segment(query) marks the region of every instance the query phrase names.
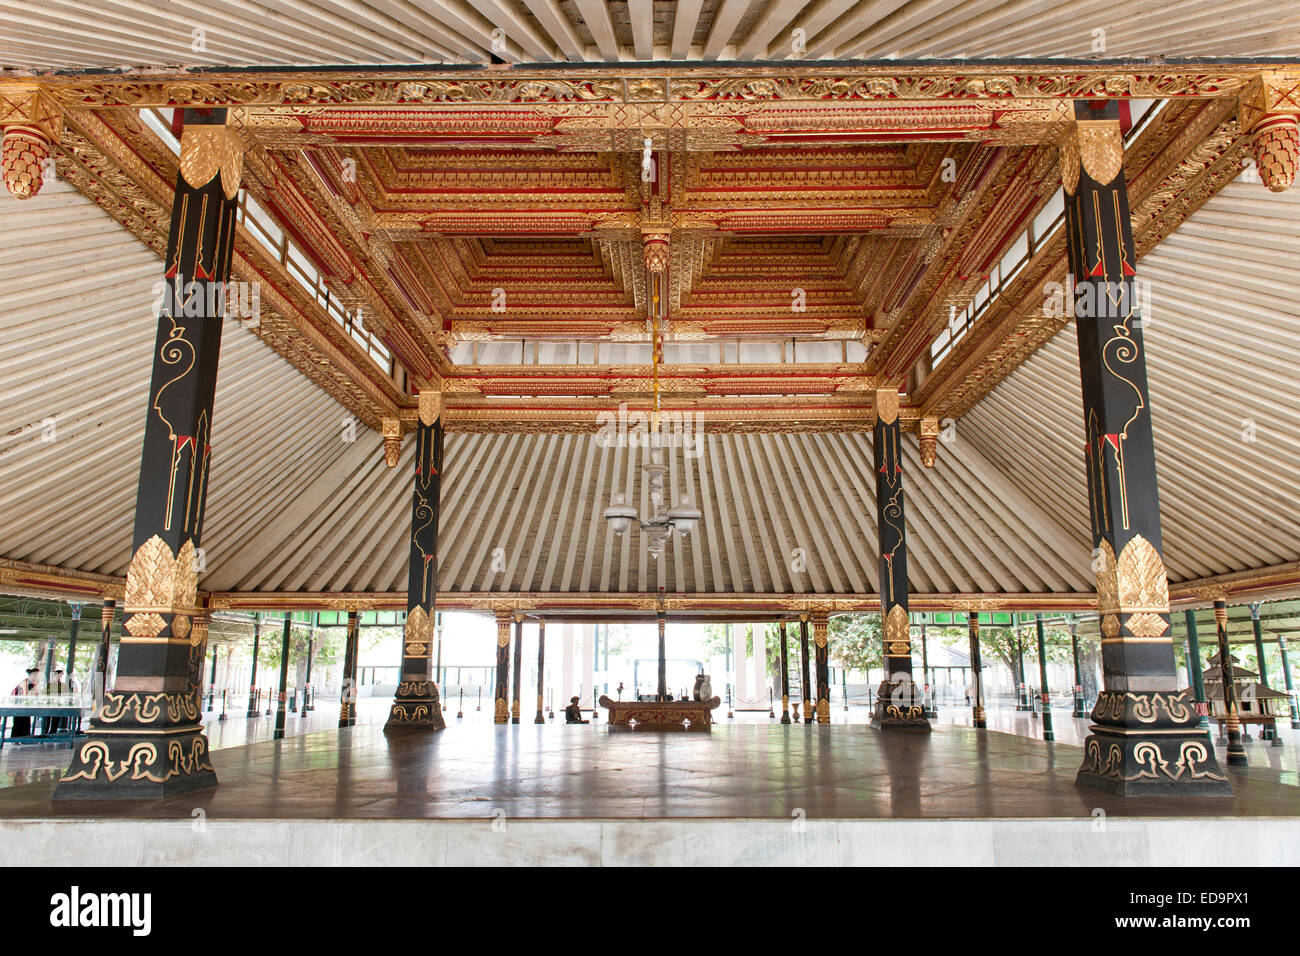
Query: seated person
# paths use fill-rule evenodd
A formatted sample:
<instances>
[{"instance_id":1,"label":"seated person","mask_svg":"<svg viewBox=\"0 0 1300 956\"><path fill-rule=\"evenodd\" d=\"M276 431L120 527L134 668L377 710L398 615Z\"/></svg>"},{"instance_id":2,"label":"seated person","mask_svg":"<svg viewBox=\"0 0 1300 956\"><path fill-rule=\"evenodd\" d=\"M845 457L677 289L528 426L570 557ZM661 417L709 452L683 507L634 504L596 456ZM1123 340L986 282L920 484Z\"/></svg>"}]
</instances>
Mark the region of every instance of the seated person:
<instances>
[{"instance_id":1,"label":"seated person","mask_svg":"<svg viewBox=\"0 0 1300 956\"><path fill-rule=\"evenodd\" d=\"M582 718L581 710L578 696L573 696L570 703L565 709L566 723L571 724L586 724L590 722Z\"/></svg>"}]
</instances>

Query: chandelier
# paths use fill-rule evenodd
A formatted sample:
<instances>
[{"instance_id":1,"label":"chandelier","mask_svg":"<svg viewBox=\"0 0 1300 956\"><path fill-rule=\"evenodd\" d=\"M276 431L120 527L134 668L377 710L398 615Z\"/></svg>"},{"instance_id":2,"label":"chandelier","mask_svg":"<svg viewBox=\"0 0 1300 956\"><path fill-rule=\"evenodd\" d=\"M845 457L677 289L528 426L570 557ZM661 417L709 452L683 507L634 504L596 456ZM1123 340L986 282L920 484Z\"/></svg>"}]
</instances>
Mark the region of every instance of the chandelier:
<instances>
[{"instance_id":1,"label":"chandelier","mask_svg":"<svg viewBox=\"0 0 1300 956\"><path fill-rule=\"evenodd\" d=\"M665 476L669 470L664 458L658 369L662 359L663 338L660 325L662 272L651 272L649 277L652 294L652 367L653 383L649 438L650 460L642 466L648 486L652 513L647 520L641 520L638 509L628 504L624 493L616 493L602 515L616 535L623 536L635 521L647 539L647 549L650 556L657 559L663 555L664 547L675 531L684 538L694 530L701 516L700 510L692 506L688 497L683 497L678 505L666 508Z\"/></svg>"}]
</instances>

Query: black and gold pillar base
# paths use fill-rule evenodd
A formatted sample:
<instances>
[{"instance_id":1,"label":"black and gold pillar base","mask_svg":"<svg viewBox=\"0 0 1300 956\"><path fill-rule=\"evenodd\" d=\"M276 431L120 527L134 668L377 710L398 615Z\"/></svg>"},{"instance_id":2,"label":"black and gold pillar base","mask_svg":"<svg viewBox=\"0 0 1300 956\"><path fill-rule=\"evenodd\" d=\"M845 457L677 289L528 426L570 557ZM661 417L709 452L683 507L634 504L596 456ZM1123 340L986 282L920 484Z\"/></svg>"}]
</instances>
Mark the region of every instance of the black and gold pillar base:
<instances>
[{"instance_id":1,"label":"black and gold pillar base","mask_svg":"<svg viewBox=\"0 0 1300 956\"><path fill-rule=\"evenodd\" d=\"M883 729L898 729L930 731L931 726L925 714L925 697L923 688L909 679L883 680L878 687L872 723Z\"/></svg>"},{"instance_id":2,"label":"black and gold pillar base","mask_svg":"<svg viewBox=\"0 0 1300 956\"><path fill-rule=\"evenodd\" d=\"M104 705L92 718L86 740L76 746L70 766L56 786L53 796L58 799L103 798L158 798L217 785L200 717L198 695L187 691L176 693L121 692L107 692Z\"/></svg>"},{"instance_id":3,"label":"black and gold pillar base","mask_svg":"<svg viewBox=\"0 0 1300 956\"><path fill-rule=\"evenodd\" d=\"M1232 791L1202 730L1192 693L1180 691L1153 691L1135 692L1101 691L1091 716L1093 723L1084 745L1085 758L1075 782L1122 796L1231 796Z\"/></svg>"},{"instance_id":4,"label":"black and gold pillar base","mask_svg":"<svg viewBox=\"0 0 1300 956\"><path fill-rule=\"evenodd\" d=\"M385 733L404 730L444 730L446 725L442 713L440 696L435 682L431 680L404 680L399 683L384 729Z\"/></svg>"}]
</instances>

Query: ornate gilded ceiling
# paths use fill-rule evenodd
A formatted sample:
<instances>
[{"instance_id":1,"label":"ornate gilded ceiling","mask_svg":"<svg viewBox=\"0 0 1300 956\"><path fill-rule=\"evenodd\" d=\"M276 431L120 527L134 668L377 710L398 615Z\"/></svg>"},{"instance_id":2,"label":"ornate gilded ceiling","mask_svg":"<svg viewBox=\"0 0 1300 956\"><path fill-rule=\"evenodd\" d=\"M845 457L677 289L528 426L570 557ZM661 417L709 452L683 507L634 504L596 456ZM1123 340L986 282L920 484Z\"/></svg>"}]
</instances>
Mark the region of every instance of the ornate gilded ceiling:
<instances>
[{"instance_id":1,"label":"ornate gilded ceiling","mask_svg":"<svg viewBox=\"0 0 1300 956\"><path fill-rule=\"evenodd\" d=\"M1193 64L1146 68L1104 64L866 65L857 70L805 65L729 69L483 69L107 75L0 79L8 103L32 97L62 114L58 171L161 251L177 157L138 113L144 107L225 106L246 148L243 184L319 273L333 299L363 320L395 358L400 372L391 378L246 234L237 247L235 275L263 285L262 336L370 425L411 414L413 386L446 391L449 426L466 430L590 430L599 411L649 401L650 368L597 359L578 365L530 365L528 343L556 340L598 343L648 342L648 315L658 309L671 342L782 340L850 342L867 350L824 363L725 361L665 367L663 390L670 409L699 412L718 427L741 430L857 428L871 420L871 392L882 383L904 388L904 420L963 412L1060 326L1041 315L1042 285L1063 272L1061 243L1046 243L951 358L931 374L928 351L954 309L962 309L1061 183L1056 144L1072 121L1074 98L1169 98L1171 104L1129 146L1125 161L1141 252L1155 244L1239 169L1244 141L1238 110L1259 90L1260 67ZM458 343L520 341L520 362L506 366L451 361Z\"/></svg>"}]
</instances>

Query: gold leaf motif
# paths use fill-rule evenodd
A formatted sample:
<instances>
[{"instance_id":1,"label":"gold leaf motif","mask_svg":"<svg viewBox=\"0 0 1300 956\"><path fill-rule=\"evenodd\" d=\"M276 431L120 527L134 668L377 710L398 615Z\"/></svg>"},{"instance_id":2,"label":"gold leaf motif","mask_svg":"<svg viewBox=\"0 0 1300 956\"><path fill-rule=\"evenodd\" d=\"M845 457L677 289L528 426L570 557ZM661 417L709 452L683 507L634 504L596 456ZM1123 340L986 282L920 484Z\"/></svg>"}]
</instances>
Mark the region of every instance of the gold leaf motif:
<instances>
[{"instance_id":1,"label":"gold leaf motif","mask_svg":"<svg viewBox=\"0 0 1300 956\"><path fill-rule=\"evenodd\" d=\"M1076 129L1071 129L1061 141L1059 145L1061 178L1063 186L1067 195L1074 195L1078 182L1080 167L1079 149Z\"/></svg>"},{"instance_id":2,"label":"gold leaf motif","mask_svg":"<svg viewBox=\"0 0 1300 956\"><path fill-rule=\"evenodd\" d=\"M168 545L159 536L155 535L142 544L133 557L128 569L124 603L128 613L137 608L158 608L170 606L172 599L174 563L174 557Z\"/></svg>"},{"instance_id":3,"label":"gold leaf motif","mask_svg":"<svg viewBox=\"0 0 1300 956\"><path fill-rule=\"evenodd\" d=\"M405 641L408 647L420 647L419 654L408 652L412 656L421 656L431 642L432 636L431 623L427 612L420 604L408 611L406 619L404 633Z\"/></svg>"},{"instance_id":4,"label":"gold leaf motif","mask_svg":"<svg viewBox=\"0 0 1300 956\"><path fill-rule=\"evenodd\" d=\"M228 127L215 125L186 125L182 135L180 162L180 172L185 182L197 190L207 184L220 173L223 191L227 199L233 199L238 191L242 175L244 147L237 134Z\"/></svg>"},{"instance_id":5,"label":"gold leaf motif","mask_svg":"<svg viewBox=\"0 0 1300 956\"><path fill-rule=\"evenodd\" d=\"M905 656L910 656L911 652L910 643L895 642L887 645L888 655L896 657Z\"/></svg>"},{"instance_id":6,"label":"gold leaf motif","mask_svg":"<svg viewBox=\"0 0 1300 956\"><path fill-rule=\"evenodd\" d=\"M1158 614L1147 612L1141 612L1128 618L1127 625L1131 634L1137 637L1152 638L1162 636L1168 629L1168 622Z\"/></svg>"},{"instance_id":7,"label":"gold leaf motif","mask_svg":"<svg viewBox=\"0 0 1300 956\"><path fill-rule=\"evenodd\" d=\"M1097 549L1098 568L1096 572L1098 604L1099 613L1103 615L1112 615L1118 612L1119 608L1117 573L1117 563L1112 545L1109 540L1103 539Z\"/></svg>"},{"instance_id":8,"label":"gold leaf motif","mask_svg":"<svg viewBox=\"0 0 1300 956\"><path fill-rule=\"evenodd\" d=\"M185 638L190 634L191 628L191 621L189 617L185 615L179 614L172 619L172 634L177 637L181 638Z\"/></svg>"},{"instance_id":9,"label":"gold leaf motif","mask_svg":"<svg viewBox=\"0 0 1300 956\"><path fill-rule=\"evenodd\" d=\"M1165 614L1169 611L1168 579L1163 561L1153 545L1141 535L1135 535L1123 548L1116 564L1118 606L1122 612L1131 613L1143 611Z\"/></svg>"},{"instance_id":10,"label":"gold leaf motif","mask_svg":"<svg viewBox=\"0 0 1300 956\"><path fill-rule=\"evenodd\" d=\"M442 406L442 391L431 389L426 390L422 389L418 397L418 414L421 422L427 426L432 426L437 420L441 414Z\"/></svg>"},{"instance_id":11,"label":"gold leaf motif","mask_svg":"<svg viewBox=\"0 0 1300 956\"><path fill-rule=\"evenodd\" d=\"M125 629L133 636L137 638L145 638L156 637L167 624L162 617L154 613L144 613L129 616L124 623Z\"/></svg>"},{"instance_id":12,"label":"gold leaf motif","mask_svg":"<svg viewBox=\"0 0 1300 956\"><path fill-rule=\"evenodd\" d=\"M883 424L891 424L898 419L899 405L898 391L891 389L880 389L875 392L876 416L878 421Z\"/></svg>"},{"instance_id":13,"label":"gold leaf motif","mask_svg":"<svg viewBox=\"0 0 1300 956\"><path fill-rule=\"evenodd\" d=\"M1113 614L1107 614L1102 617L1101 629L1106 638L1113 638L1117 636L1120 630L1119 618Z\"/></svg>"},{"instance_id":14,"label":"gold leaf motif","mask_svg":"<svg viewBox=\"0 0 1300 956\"><path fill-rule=\"evenodd\" d=\"M883 634L884 640L887 645L897 644L910 645L910 621L908 613L901 604L894 604L885 616L883 624Z\"/></svg>"},{"instance_id":15,"label":"gold leaf motif","mask_svg":"<svg viewBox=\"0 0 1300 956\"><path fill-rule=\"evenodd\" d=\"M1077 146L1082 167L1094 181L1103 186L1112 182L1123 169L1123 144L1118 120L1084 121L1077 124Z\"/></svg>"}]
</instances>

